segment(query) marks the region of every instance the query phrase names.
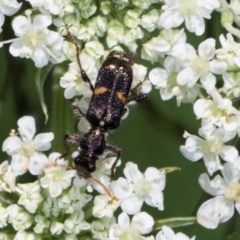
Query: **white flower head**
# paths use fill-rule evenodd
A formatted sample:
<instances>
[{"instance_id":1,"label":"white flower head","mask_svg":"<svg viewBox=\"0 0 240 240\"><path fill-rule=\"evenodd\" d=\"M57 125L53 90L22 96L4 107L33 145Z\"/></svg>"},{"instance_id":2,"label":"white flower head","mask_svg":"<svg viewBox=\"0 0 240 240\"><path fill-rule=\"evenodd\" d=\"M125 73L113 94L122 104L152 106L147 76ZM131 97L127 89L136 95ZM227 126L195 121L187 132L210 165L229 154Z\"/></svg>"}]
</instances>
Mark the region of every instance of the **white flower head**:
<instances>
[{"instance_id":1,"label":"white flower head","mask_svg":"<svg viewBox=\"0 0 240 240\"><path fill-rule=\"evenodd\" d=\"M221 74L225 72L227 68L227 65L225 61L222 61L213 59L215 52L215 39L209 38L200 44L198 48L198 54L196 53L194 48L189 46L188 48L190 58L188 59L186 64L184 68L178 74L177 78L177 82L181 85L186 85L190 87L194 86L198 79L200 78L201 83L208 93L210 93L214 90L216 82L216 78L214 74ZM178 50L177 48L173 49L177 52ZM184 54L181 58L185 58Z\"/></svg>"},{"instance_id":2,"label":"white flower head","mask_svg":"<svg viewBox=\"0 0 240 240\"><path fill-rule=\"evenodd\" d=\"M198 99L194 104L194 112L198 119L202 119L202 124L205 125L213 124L217 126L218 127L222 127L227 131L232 131L236 130L239 125L239 119L240 113L237 109L232 106L232 102L230 99L226 98L222 98L222 96L216 91L211 92L212 99Z\"/></svg>"},{"instance_id":3,"label":"white flower head","mask_svg":"<svg viewBox=\"0 0 240 240\"><path fill-rule=\"evenodd\" d=\"M64 222L64 231L68 233L79 234L81 231L90 229L91 225L84 220L84 212L81 210L79 210L69 216Z\"/></svg>"},{"instance_id":4,"label":"white flower head","mask_svg":"<svg viewBox=\"0 0 240 240\"><path fill-rule=\"evenodd\" d=\"M224 83L223 90L223 91L230 99L235 98L236 98L240 97L240 72L226 72L222 75Z\"/></svg>"},{"instance_id":5,"label":"white flower head","mask_svg":"<svg viewBox=\"0 0 240 240\"><path fill-rule=\"evenodd\" d=\"M164 225L162 228L162 230L156 235L156 239L154 240L195 240L195 236L191 238L188 237L184 234L180 232L179 232L175 234L173 230L169 227Z\"/></svg>"},{"instance_id":6,"label":"white flower head","mask_svg":"<svg viewBox=\"0 0 240 240\"><path fill-rule=\"evenodd\" d=\"M23 208L17 205L18 204L14 204L9 206L8 205L7 210L9 218L8 219L8 223L10 223L16 231L22 231L29 228L32 224L32 220L30 214L26 212L22 209Z\"/></svg>"},{"instance_id":7,"label":"white flower head","mask_svg":"<svg viewBox=\"0 0 240 240\"><path fill-rule=\"evenodd\" d=\"M59 197L57 196L61 195L62 191L67 188L71 185L72 179L76 174L76 170L66 170L67 166L67 162L62 159L58 159L56 162L56 159L61 155L57 153L51 153L49 157L49 163L44 166L44 168L45 176L40 179L41 187L43 188L47 188L49 191L51 197L54 198Z\"/></svg>"},{"instance_id":8,"label":"white flower head","mask_svg":"<svg viewBox=\"0 0 240 240\"><path fill-rule=\"evenodd\" d=\"M33 229L35 233L40 234L41 234L46 230L44 229L49 229L50 225L50 222L46 216L39 215L35 216L35 219L34 219L36 223Z\"/></svg>"},{"instance_id":9,"label":"white flower head","mask_svg":"<svg viewBox=\"0 0 240 240\"><path fill-rule=\"evenodd\" d=\"M133 216L131 222L130 221L129 216L124 212L118 216L118 223L114 224L110 227L109 233L109 237L111 240L130 239L144 239L142 235L142 234L146 234L150 232L152 230L154 222L153 218L148 214L145 212L141 212Z\"/></svg>"},{"instance_id":10,"label":"white flower head","mask_svg":"<svg viewBox=\"0 0 240 240\"><path fill-rule=\"evenodd\" d=\"M144 202L151 206L160 209L158 210L163 210L163 195L162 191L165 187L165 172L162 172L157 169L153 167L148 167L143 175L138 169L138 166L132 162L128 162L125 167L124 172L126 179L121 177L117 180L112 183L112 189L114 194L117 198L121 200L121 206L122 210L128 214L134 214L139 212Z\"/></svg>"},{"instance_id":11,"label":"white flower head","mask_svg":"<svg viewBox=\"0 0 240 240\"><path fill-rule=\"evenodd\" d=\"M38 180L33 183L18 184L16 188L16 193L17 191L20 195L20 197L18 201L18 204L24 206L27 211L31 213L35 213L40 203L42 202L43 198L41 194L41 188Z\"/></svg>"},{"instance_id":12,"label":"white flower head","mask_svg":"<svg viewBox=\"0 0 240 240\"><path fill-rule=\"evenodd\" d=\"M199 129L199 135L206 139L205 140L197 136L190 134L186 132L183 136L187 138L185 145L180 147L181 153L189 160L194 162L200 160L202 157L209 173L211 175L218 170L222 168L220 160L220 156L224 161L233 162L238 158L238 152L236 148L232 146L225 145L224 143L229 141L229 140L233 139L236 134L235 131L226 131L222 128L217 129L214 127L208 129L203 127Z\"/></svg>"},{"instance_id":13,"label":"white flower head","mask_svg":"<svg viewBox=\"0 0 240 240\"><path fill-rule=\"evenodd\" d=\"M216 50L216 55L217 59L224 61L228 64L228 67L232 67L238 65L236 66L240 67L240 44L234 41L234 40L233 36L229 33L228 32L225 39L224 34L220 35L220 42L222 46L222 48Z\"/></svg>"},{"instance_id":14,"label":"white flower head","mask_svg":"<svg viewBox=\"0 0 240 240\"><path fill-rule=\"evenodd\" d=\"M148 12L148 13L141 16L141 26L147 30L147 31L151 32L155 30L156 24L159 17L159 14L157 10L156 9L152 9L152 10Z\"/></svg>"},{"instance_id":15,"label":"white flower head","mask_svg":"<svg viewBox=\"0 0 240 240\"><path fill-rule=\"evenodd\" d=\"M197 221L202 225L207 228L213 229L217 228L218 224L228 221L232 217L234 213L234 207L240 215L240 182L239 184L240 176L240 158L234 163L226 163L222 171L223 177L216 175L211 181L205 173L201 174L199 178L199 182L202 188L208 193L215 197L203 203L200 207L197 213Z\"/></svg>"},{"instance_id":16,"label":"white flower head","mask_svg":"<svg viewBox=\"0 0 240 240\"><path fill-rule=\"evenodd\" d=\"M51 145L51 141L52 141L54 137L53 133L45 133L39 134L34 137L36 131L35 122L34 118L30 116L25 116L20 118L17 123L19 128L18 129L20 137L16 136L10 136L4 141L2 149L7 152L8 155L12 156L11 166L16 175L21 175L25 173L28 169L31 174L36 175L42 173L44 164L48 161L46 156L40 152L50 149Z\"/></svg>"},{"instance_id":17,"label":"white flower head","mask_svg":"<svg viewBox=\"0 0 240 240\"><path fill-rule=\"evenodd\" d=\"M193 103L200 91L198 86L195 85L191 87L189 87L186 85L182 85L177 82L177 75L181 69L177 62L178 62L177 59L170 56L168 56L164 61L164 68L155 68L150 71L149 75L149 79L152 84L156 86L157 89L160 89L160 94L162 99L166 101L174 97L175 96L177 101L177 105L180 106L181 103Z\"/></svg>"},{"instance_id":18,"label":"white flower head","mask_svg":"<svg viewBox=\"0 0 240 240\"><path fill-rule=\"evenodd\" d=\"M166 5L162 7L164 11L160 17L160 23L165 29L175 28L181 25L185 21L186 28L191 32L193 32L198 36L203 34L205 27L204 18L211 19L211 14L213 10L220 7L220 4L218 0L212 0L208 1L202 0L188 0L182 1L178 0L168 1L170 0L165 0Z\"/></svg>"},{"instance_id":19,"label":"white flower head","mask_svg":"<svg viewBox=\"0 0 240 240\"><path fill-rule=\"evenodd\" d=\"M0 166L0 191L5 191L10 192L15 191L16 177L16 176L11 167L12 166L8 164L8 161L4 161Z\"/></svg>"},{"instance_id":20,"label":"white flower head","mask_svg":"<svg viewBox=\"0 0 240 240\"><path fill-rule=\"evenodd\" d=\"M94 239L107 239L109 228L110 230L110 226L116 223L116 221L115 217L110 218L104 217L92 222L91 225L91 231Z\"/></svg>"},{"instance_id":21,"label":"white flower head","mask_svg":"<svg viewBox=\"0 0 240 240\"><path fill-rule=\"evenodd\" d=\"M94 198L94 199L93 216L100 218L106 217L108 218L112 218L114 213L117 209L119 207L120 203L117 199L113 198L109 198L109 196L105 194L103 195L99 195Z\"/></svg>"},{"instance_id":22,"label":"white flower head","mask_svg":"<svg viewBox=\"0 0 240 240\"><path fill-rule=\"evenodd\" d=\"M12 40L9 50L12 55L16 57L18 56L20 57L30 58L34 61L36 68L41 68L46 65L47 65L49 61L54 64L58 63L63 61L65 57L62 52L63 38L56 32L52 31L47 28L51 25L52 21L50 15L39 14L31 20L29 16L18 16L13 19L12 26L14 31L17 38Z\"/></svg>"}]
</instances>

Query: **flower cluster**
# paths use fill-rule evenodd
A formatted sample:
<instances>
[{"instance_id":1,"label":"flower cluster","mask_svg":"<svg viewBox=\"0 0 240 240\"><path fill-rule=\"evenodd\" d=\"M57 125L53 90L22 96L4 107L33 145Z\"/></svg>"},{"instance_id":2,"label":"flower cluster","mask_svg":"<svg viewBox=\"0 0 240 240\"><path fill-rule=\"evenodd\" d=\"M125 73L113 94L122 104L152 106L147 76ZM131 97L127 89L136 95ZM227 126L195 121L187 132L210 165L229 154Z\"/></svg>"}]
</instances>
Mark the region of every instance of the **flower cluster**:
<instances>
[{"instance_id":1,"label":"flower cluster","mask_svg":"<svg viewBox=\"0 0 240 240\"><path fill-rule=\"evenodd\" d=\"M124 169L126 179L122 178L111 182L109 176L111 167L115 159L111 157L98 163L97 170L91 179L83 179L78 176L75 169L68 168L68 162L61 158L59 153L51 153L48 158L42 151L50 149L53 138L53 133L44 133L34 136L36 131L34 118L28 116L18 119L18 133L12 131L10 136L3 142L3 149L11 158L11 162L5 161L0 165L0 191L11 193L11 198L5 196L0 204L1 215L0 219L1 237L9 239L9 225L15 230L10 233L16 239L41 239L42 234L51 238L55 236L61 239L78 239L87 234L95 239L146 239L141 235L150 233L153 228L154 220L148 213L140 211L144 202L153 207L163 210L163 191L165 187L165 172L152 167L148 168L143 175L138 169L137 165L129 162ZM38 180L27 183L18 183L19 176L28 171L34 175L38 175ZM113 214L121 206L122 212L118 217L118 222ZM92 193L93 188L98 192L95 198ZM127 214L134 215L131 221ZM102 184L93 181L97 178Z\"/></svg>"},{"instance_id":2,"label":"flower cluster","mask_svg":"<svg viewBox=\"0 0 240 240\"><path fill-rule=\"evenodd\" d=\"M240 112L234 103L240 96L240 32L235 26L240 26L240 4L238 0L149 0L89 1L61 0L57 1L39 0L27 0L28 4L13 0L0 2L0 33L6 16L13 16L12 29L17 38L1 41L0 46L10 44L9 51L12 56L31 59L37 68L42 68L48 65L70 61L69 68L60 79L60 85L64 90L64 98L69 99L75 98L75 104L79 105L84 114L87 108L92 92L84 81L79 68L79 58L82 66L93 86L102 62L111 51L140 52L141 64L133 62L133 82L132 87L137 86L142 93L150 92L153 84L159 90L162 100L168 100L175 97L178 107L183 103L191 103L197 119L201 119L201 125L198 136L185 132L186 144L179 149L185 157L193 162L203 159L208 173L202 174L199 179L200 187L215 197L202 204L197 214L197 221L206 228L216 228L219 223L225 222L233 216L235 207L240 214L240 186L240 158L237 148L232 144L234 139L240 136ZM52 153L47 157L43 152L51 149L51 142L54 137L53 133L36 134L35 121L30 115L18 119L18 132L13 131L3 144L2 150L11 156L11 162L5 161L0 165L0 191L12 194L11 200L4 194L0 202L0 239L36 239L57 237L61 239L77 239L81 237L99 239L189 239L181 233L176 234L166 225L155 237L150 235L154 225L154 219L147 213L142 211L143 203L163 211L163 191L165 187L165 171L150 167L143 173L139 171L138 166L130 162L125 165L123 177L111 182L109 175L114 159L108 158L98 162L97 169L90 179L81 179L76 173L58 153ZM205 24L216 10L221 14L221 23L228 33L219 35L220 48L216 48L218 39L207 38L197 46L190 45L185 27L191 34L199 36L205 32ZM17 183L18 178L27 172L36 176L38 180L28 183ZM86 132L90 125L82 118L78 125L80 131ZM116 220L115 212L120 207L122 211ZM26 11L17 15L24 3ZM154 67L147 69L147 63L151 63ZM94 188L97 192L95 196L91 193ZM214 176L211 181L207 175ZM14 231L9 231L9 224ZM82 50L77 50L76 45ZM149 80L145 77L149 74Z\"/></svg>"}]
</instances>

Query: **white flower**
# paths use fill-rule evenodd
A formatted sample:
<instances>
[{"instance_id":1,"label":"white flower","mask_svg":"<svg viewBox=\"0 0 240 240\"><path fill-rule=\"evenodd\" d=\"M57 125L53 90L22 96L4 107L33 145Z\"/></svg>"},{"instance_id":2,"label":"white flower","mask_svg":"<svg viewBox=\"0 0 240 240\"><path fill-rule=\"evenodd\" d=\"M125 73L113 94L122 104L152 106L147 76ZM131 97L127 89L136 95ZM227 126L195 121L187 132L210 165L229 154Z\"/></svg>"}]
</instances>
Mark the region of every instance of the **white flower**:
<instances>
[{"instance_id":1,"label":"white flower","mask_svg":"<svg viewBox=\"0 0 240 240\"><path fill-rule=\"evenodd\" d=\"M42 173L44 164L48 161L47 158L41 151L47 151L51 146L51 142L54 137L53 133L45 133L39 134L34 137L36 131L35 122L34 118L30 116L26 116L19 119L17 123L19 127L18 129L20 137L16 136L16 135L8 137L3 144L2 150L7 152L8 155L12 156L11 166L16 175L20 175L24 173L28 170L31 174L36 175Z\"/></svg>"},{"instance_id":2,"label":"white flower","mask_svg":"<svg viewBox=\"0 0 240 240\"><path fill-rule=\"evenodd\" d=\"M36 224L33 229L35 233L41 234L42 233L46 230L44 229L49 229L50 225L50 222L46 216L37 215L37 217L36 215L34 219L36 223Z\"/></svg>"},{"instance_id":3,"label":"white flower","mask_svg":"<svg viewBox=\"0 0 240 240\"><path fill-rule=\"evenodd\" d=\"M16 204L14 204L7 207L8 217L9 215L8 221L16 231L22 231L29 228L32 224L32 220L30 214L29 214L22 209L21 207Z\"/></svg>"},{"instance_id":4,"label":"white flower","mask_svg":"<svg viewBox=\"0 0 240 240\"><path fill-rule=\"evenodd\" d=\"M92 92L87 84L82 78L82 77L78 64L75 62L73 62L69 64L69 68L67 72L60 79L60 87L65 88L64 95L65 98L70 99L74 97L75 96L83 95L85 97L90 97L92 94ZM91 57L81 54L80 57L82 65L82 67L92 82L93 85L95 81L98 73L95 60Z\"/></svg>"},{"instance_id":5,"label":"white flower","mask_svg":"<svg viewBox=\"0 0 240 240\"><path fill-rule=\"evenodd\" d=\"M18 201L18 204L24 206L27 211L31 213L35 213L40 203L42 202L43 198L41 195L41 190L40 186L39 181L34 181L36 182L32 183L18 184L16 188L16 193L17 191L20 195L20 197Z\"/></svg>"},{"instance_id":6,"label":"white flower","mask_svg":"<svg viewBox=\"0 0 240 240\"><path fill-rule=\"evenodd\" d=\"M188 64L184 68L184 69L179 72L177 78L177 82L181 85L186 85L190 87L194 86L198 79L200 78L201 83L208 93L212 92L215 86L216 82L216 77L212 74L221 74L225 72L227 68L226 62L218 60L212 60L214 56L215 52L215 39L209 38L200 44L198 48L198 56L196 53L194 48L189 46L188 49L188 54L190 57L188 60ZM174 51L177 51L176 47ZM185 56L179 58L185 58Z\"/></svg>"},{"instance_id":7,"label":"white flower","mask_svg":"<svg viewBox=\"0 0 240 240\"><path fill-rule=\"evenodd\" d=\"M137 239L141 240L146 239L140 235L145 234L146 234L150 232L152 230L154 222L153 218L148 214L145 212L141 212L133 216L131 223L129 217L125 212L122 212L118 217L118 223L111 226L109 232L109 237L111 240L130 239Z\"/></svg>"},{"instance_id":8,"label":"white flower","mask_svg":"<svg viewBox=\"0 0 240 240\"><path fill-rule=\"evenodd\" d=\"M81 209L91 201L93 197L92 196L81 191L80 190L78 187L73 186L69 191L65 192L59 196L58 200L58 204L60 208L65 210L65 213L71 214Z\"/></svg>"},{"instance_id":9,"label":"white flower","mask_svg":"<svg viewBox=\"0 0 240 240\"><path fill-rule=\"evenodd\" d=\"M122 43L124 38L124 30L121 23L112 20L111 22L110 20L109 26L110 26L107 32L107 34L106 41L109 48L110 48L118 44L118 43Z\"/></svg>"},{"instance_id":10,"label":"white flower","mask_svg":"<svg viewBox=\"0 0 240 240\"><path fill-rule=\"evenodd\" d=\"M21 239L28 240L35 240L36 238L36 236L32 233L31 233L24 231L18 231L13 240L23 240Z\"/></svg>"},{"instance_id":11,"label":"white flower","mask_svg":"<svg viewBox=\"0 0 240 240\"><path fill-rule=\"evenodd\" d=\"M215 8L219 8L220 4L218 0L163 0L167 4L163 8L164 11L160 17L160 23L164 28L168 29L177 27L181 25L185 21L186 26L189 31L193 32L197 35L202 35L205 29L204 18L210 19L212 15L210 15Z\"/></svg>"},{"instance_id":12,"label":"white flower","mask_svg":"<svg viewBox=\"0 0 240 240\"><path fill-rule=\"evenodd\" d=\"M225 163L223 171L222 169L223 179L220 175L216 175L213 180L210 181L209 177L205 173L200 175L199 179L199 183L204 190L215 197L203 203L200 207L197 214L197 221L202 225L207 228L213 229L217 228L218 224L228 221L232 217L234 213L234 206L240 215L240 194L239 196L240 188L240 182L239 184L240 176L240 158L234 163Z\"/></svg>"},{"instance_id":13,"label":"white flower","mask_svg":"<svg viewBox=\"0 0 240 240\"><path fill-rule=\"evenodd\" d=\"M110 230L110 226L116 223L116 221L115 217L109 218L103 217L105 218L102 218L92 222L91 225L91 229L92 235L94 239L107 239L108 233L109 228Z\"/></svg>"},{"instance_id":14,"label":"white flower","mask_svg":"<svg viewBox=\"0 0 240 240\"><path fill-rule=\"evenodd\" d=\"M173 55L173 54L176 50L178 45L181 45L186 43L186 39L187 39L184 29L179 30L177 29L163 29L157 37L152 38L153 44L154 49L158 55L163 57L165 54L168 55Z\"/></svg>"},{"instance_id":15,"label":"white flower","mask_svg":"<svg viewBox=\"0 0 240 240\"><path fill-rule=\"evenodd\" d=\"M15 0L6 0L8 1L4 0L6 1L1 1L0 6L0 33L2 32L2 28L1 28L4 23L5 19L5 17L4 15L8 16L12 16L13 15L19 10L22 5L22 3L19 3Z\"/></svg>"},{"instance_id":16,"label":"white flower","mask_svg":"<svg viewBox=\"0 0 240 240\"><path fill-rule=\"evenodd\" d=\"M157 21L159 17L158 11L156 9L152 9L152 10L148 12L148 13L141 16L141 26L150 32L154 31L155 30L155 26Z\"/></svg>"},{"instance_id":17,"label":"white flower","mask_svg":"<svg viewBox=\"0 0 240 240\"><path fill-rule=\"evenodd\" d=\"M202 118L202 124L205 125L211 125L213 124L219 127L223 127L226 131L232 131L236 130L239 125L239 117L240 113L237 109L232 106L232 101L227 98L222 98L222 96L216 91L211 92L212 100L210 99L198 99L194 104L194 112L198 119Z\"/></svg>"},{"instance_id":18,"label":"white flower","mask_svg":"<svg viewBox=\"0 0 240 240\"><path fill-rule=\"evenodd\" d=\"M103 195L97 195L94 199L93 213L92 211L93 216L100 218L106 217L111 218L113 217L113 213L116 211L120 204L118 200L113 198L114 199L108 198L110 197L105 194Z\"/></svg>"},{"instance_id":19,"label":"white flower","mask_svg":"<svg viewBox=\"0 0 240 240\"><path fill-rule=\"evenodd\" d=\"M84 220L84 213L81 209L72 214L64 221L64 231L70 234L71 233L75 234L79 234L81 231L90 229L91 225Z\"/></svg>"},{"instance_id":20,"label":"white flower","mask_svg":"<svg viewBox=\"0 0 240 240\"><path fill-rule=\"evenodd\" d=\"M55 64L63 61L64 57L62 53L62 49L63 39L59 34L46 28L51 25L52 21L50 15L43 15L39 14L33 18L32 23L29 16L18 16L13 19L12 26L15 34L18 38L12 40L9 50L12 55L16 57L18 56L24 58L22 57L31 58L34 62L36 67L41 68L46 65L50 62Z\"/></svg>"},{"instance_id":21,"label":"white flower","mask_svg":"<svg viewBox=\"0 0 240 240\"><path fill-rule=\"evenodd\" d=\"M58 199L56 198L52 198L52 197L48 195L47 198L46 196L42 205L42 212L43 212L45 217L53 217L55 218L59 216L59 215L62 211L62 210L59 206Z\"/></svg>"},{"instance_id":22,"label":"white flower","mask_svg":"<svg viewBox=\"0 0 240 240\"><path fill-rule=\"evenodd\" d=\"M61 155L57 153L51 153L49 157L49 163L46 165L44 167L45 176L40 179L41 186L48 189L51 197L53 198L57 197L61 194L63 190L67 188L71 185L72 179L76 174L76 170L66 170L67 166L67 162L62 159L58 159L56 162L56 159Z\"/></svg>"},{"instance_id":23,"label":"white flower","mask_svg":"<svg viewBox=\"0 0 240 240\"><path fill-rule=\"evenodd\" d=\"M67 6L70 2L69 0L50 0L52 1L46 0L25 0L28 1L30 3L33 8L39 8L43 11L41 12L46 12L46 10L50 12L51 14L55 15L59 15L63 9L63 8Z\"/></svg>"},{"instance_id":24,"label":"white flower","mask_svg":"<svg viewBox=\"0 0 240 240\"><path fill-rule=\"evenodd\" d=\"M180 147L181 153L189 160L194 162L200 160L202 157L209 173L211 175L218 170L222 168L219 156L225 161L233 162L237 159L238 153L237 149L232 146L224 145L224 143L234 138L235 134L235 131L230 132L225 130L221 128L216 129L215 127L208 129L201 127L198 134L207 140L204 140L197 136L189 134L190 133L185 132L184 137L187 138L185 145Z\"/></svg>"},{"instance_id":25,"label":"white flower","mask_svg":"<svg viewBox=\"0 0 240 240\"><path fill-rule=\"evenodd\" d=\"M222 46L222 48L216 50L216 57L221 60L224 61L226 61L228 65L228 67L232 67L236 65L239 67L240 67L240 44L234 41L234 40L233 36L229 33L228 32L225 39L224 34L220 35L220 42Z\"/></svg>"},{"instance_id":26,"label":"white flower","mask_svg":"<svg viewBox=\"0 0 240 240\"><path fill-rule=\"evenodd\" d=\"M0 191L5 191L10 192L15 191L16 177L16 176L12 169L10 165L8 165L8 161L4 161L0 166Z\"/></svg>"},{"instance_id":27,"label":"white flower","mask_svg":"<svg viewBox=\"0 0 240 240\"><path fill-rule=\"evenodd\" d=\"M1 203L0 204L0 227L1 229L5 227L6 225L7 227L8 213L7 209L3 207Z\"/></svg>"},{"instance_id":28,"label":"white flower","mask_svg":"<svg viewBox=\"0 0 240 240\"><path fill-rule=\"evenodd\" d=\"M128 214L134 214L140 211L142 206L144 202L153 207L157 207L159 210L163 210L163 195L162 191L165 187L165 172L162 172L153 167L148 167L144 174L143 174L138 170L138 166L132 162L128 162L124 170L124 174L127 179L121 177L116 181L112 183L112 189L114 194L117 198L121 200L121 206L122 210Z\"/></svg>"},{"instance_id":29,"label":"white flower","mask_svg":"<svg viewBox=\"0 0 240 240\"><path fill-rule=\"evenodd\" d=\"M156 239L154 240L195 240L195 236L191 238L191 239L184 234L180 232L179 232L175 234L173 230L169 227L167 226L163 226L161 231L156 235Z\"/></svg>"},{"instance_id":30,"label":"white flower","mask_svg":"<svg viewBox=\"0 0 240 240\"><path fill-rule=\"evenodd\" d=\"M150 92L152 88L152 86L149 80L146 79L147 71L147 67L144 66L139 64L135 64L132 66L133 74L133 79L132 88L133 88L138 84L141 82L140 91L142 93L146 94Z\"/></svg>"},{"instance_id":31,"label":"white flower","mask_svg":"<svg viewBox=\"0 0 240 240\"><path fill-rule=\"evenodd\" d=\"M156 86L157 89L160 89L160 93L161 97L164 101L168 100L176 96L177 104L179 107L182 102L185 103L193 103L200 91L198 86L194 85L193 87L189 87L185 85L180 85L177 81L177 75L178 73L181 69L177 62L176 58L175 58L168 56L164 61L164 68L155 68L150 71L149 75L149 79L152 84Z\"/></svg>"},{"instance_id":32,"label":"white flower","mask_svg":"<svg viewBox=\"0 0 240 240\"><path fill-rule=\"evenodd\" d=\"M140 15L140 11L136 9L132 10L128 10L125 14L125 15L123 19L123 23L129 28L136 28L140 22L139 15Z\"/></svg>"},{"instance_id":33,"label":"white flower","mask_svg":"<svg viewBox=\"0 0 240 240\"><path fill-rule=\"evenodd\" d=\"M240 72L225 72L227 73L223 73L222 77L223 77L224 84L223 88L223 92L230 98L236 98L240 97Z\"/></svg>"}]
</instances>

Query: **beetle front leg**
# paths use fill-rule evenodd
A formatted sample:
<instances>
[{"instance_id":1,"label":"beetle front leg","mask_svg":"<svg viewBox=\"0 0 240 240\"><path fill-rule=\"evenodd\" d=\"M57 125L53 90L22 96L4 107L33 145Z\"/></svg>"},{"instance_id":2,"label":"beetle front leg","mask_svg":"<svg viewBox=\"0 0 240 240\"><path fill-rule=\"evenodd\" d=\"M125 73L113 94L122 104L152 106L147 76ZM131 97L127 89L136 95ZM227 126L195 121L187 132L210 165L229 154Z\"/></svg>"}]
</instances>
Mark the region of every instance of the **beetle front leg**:
<instances>
[{"instance_id":1,"label":"beetle front leg","mask_svg":"<svg viewBox=\"0 0 240 240\"><path fill-rule=\"evenodd\" d=\"M64 144L66 151L67 152L58 157L55 161L58 162L56 161L67 156L71 154L71 151L69 146L69 142L76 144L80 145L79 144L82 138L77 135L73 134L67 134L69 135L65 135L64 140Z\"/></svg>"}]
</instances>

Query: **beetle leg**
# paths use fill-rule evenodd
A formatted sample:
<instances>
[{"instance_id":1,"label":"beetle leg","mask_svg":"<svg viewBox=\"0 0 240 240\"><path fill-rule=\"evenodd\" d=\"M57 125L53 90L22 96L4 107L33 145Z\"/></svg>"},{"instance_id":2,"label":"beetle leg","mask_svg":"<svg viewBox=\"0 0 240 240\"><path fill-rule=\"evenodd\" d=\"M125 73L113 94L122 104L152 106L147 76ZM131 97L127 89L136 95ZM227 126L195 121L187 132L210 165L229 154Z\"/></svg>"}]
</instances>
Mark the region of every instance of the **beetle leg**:
<instances>
[{"instance_id":1,"label":"beetle leg","mask_svg":"<svg viewBox=\"0 0 240 240\"><path fill-rule=\"evenodd\" d=\"M107 144L106 149L108 151L110 151L116 154L117 156L111 167L111 181L113 181L114 173L114 171L119 160L121 155L121 150L115 147L111 146L108 146Z\"/></svg>"}]
</instances>

